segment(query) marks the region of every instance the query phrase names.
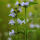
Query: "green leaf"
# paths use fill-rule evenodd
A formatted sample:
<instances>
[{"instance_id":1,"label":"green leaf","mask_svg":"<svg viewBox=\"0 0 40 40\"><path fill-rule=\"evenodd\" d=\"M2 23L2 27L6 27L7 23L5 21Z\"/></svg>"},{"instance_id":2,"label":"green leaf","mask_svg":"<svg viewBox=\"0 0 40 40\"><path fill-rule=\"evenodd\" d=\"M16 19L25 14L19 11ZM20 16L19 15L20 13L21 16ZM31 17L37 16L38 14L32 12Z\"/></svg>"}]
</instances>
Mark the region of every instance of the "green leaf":
<instances>
[{"instance_id":1,"label":"green leaf","mask_svg":"<svg viewBox=\"0 0 40 40\"><path fill-rule=\"evenodd\" d=\"M29 6L36 4L37 4L39 3L33 2L29 2Z\"/></svg>"}]
</instances>

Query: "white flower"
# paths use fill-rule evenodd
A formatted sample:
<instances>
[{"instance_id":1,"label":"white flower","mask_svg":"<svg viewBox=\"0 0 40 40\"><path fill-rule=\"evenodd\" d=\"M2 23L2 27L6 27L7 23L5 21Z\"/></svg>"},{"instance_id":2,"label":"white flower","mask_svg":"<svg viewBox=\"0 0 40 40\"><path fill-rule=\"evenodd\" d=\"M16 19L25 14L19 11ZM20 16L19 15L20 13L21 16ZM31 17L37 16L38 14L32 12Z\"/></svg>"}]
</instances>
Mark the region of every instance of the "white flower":
<instances>
[{"instance_id":1,"label":"white flower","mask_svg":"<svg viewBox=\"0 0 40 40\"><path fill-rule=\"evenodd\" d=\"M12 19L11 21L10 19L9 24L14 25L15 23Z\"/></svg>"},{"instance_id":2,"label":"white flower","mask_svg":"<svg viewBox=\"0 0 40 40\"><path fill-rule=\"evenodd\" d=\"M19 19L16 21L20 24L24 23Z\"/></svg>"},{"instance_id":3,"label":"white flower","mask_svg":"<svg viewBox=\"0 0 40 40\"><path fill-rule=\"evenodd\" d=\"M34 28L34 25L32 24L29 25L31 26L29 27Z\"/></svg>"},{"instance_id":4,"label":"white flower","mask_svg":"<svg viewBox=\"0 0 40 40\"><path fill-rule=\"evenodd\" d=\"M35 0L30 0L30 2L33 2Z\"/></svg>"},{"instance_id":5,"label":"white flower","mask_svg":"<svg viewBox=\"0 0 40 40\"><path fill-rule=\"evenodd\" d=\"M13 40L10 38L8 38L8 40Z\"/></svg>"},{"instance_id":6,"label":"white flower","mask_svg":"<svg viewBox=\"0 0 40 40\"><path fill-rule=\"evenodd\" d=\"M8 15L14 17L17 15L14 13L10 14Z\"/></svg>"},{"instance_id":7,"label":"white flower","mask_svg":"<svg viewBox=\"0 0 40 40\"><path fill-rule=\"evenodd\" d=\"M19 11L22 12L22 10L19 6Z\"/></svg>"},{"instance_id":8,"label":"white flower","mask_svg":"<svg viewBox=\"0 0 40 40\"><path fill-rule=\"evenodd\" d=\"M32 16L32 12L29 12L29 16Z\"/></svg>"},{"instance_id":9,"label":"white flower","mask_svg":"<svg viewBox=\"0 0 40 40\"><path fill-rule=\"evenodd\" d=\"M13 7L10 12L12 13L14 11Z\"/></svg>"},{"instance_id":10,"label":"white flower","mask_svg":"<svg viewBox=\"0 0 40 40\"><path fill-rule=\"evenodd\" d=\"M18 0L15 5L18 5L19 4Z\"/></svg>"},{"instance_id":11,"label":"white flower","mask_svg":"<svg viewBox=\"0 0 40 40\"><path fill-rule=\"evenodd\" d=\"M29 6L29 2L27 2L23 4L27 6L28 4Z\"/></svg>"},{"instance_id":12,"label":"white flower","mask_svg":"<svg viewBox=\"0 0 40 40\"><path fill-rule=\"evenodd\" d=\"M21 6L24 6L24 2L23 3L22 1Z\"/></svg>"},{"instance_id":13,"label":"white flower","mask_svg":"<svg viewBox=\"0 0 40 40\"><path fill-rule=\"evenodd\" d=\"M10 8L12 6L9 4L7 4L7 7Z\"/></svg>"},{"instance_id":14,"label":"white flower","mask_svg":"<svg viewBox=\"0 0 40 40\"><path fill-rule=\"evenodd\" d=\"M25 18L23 21L24 25L25 23Z\"/></svg>"}]
</instances>

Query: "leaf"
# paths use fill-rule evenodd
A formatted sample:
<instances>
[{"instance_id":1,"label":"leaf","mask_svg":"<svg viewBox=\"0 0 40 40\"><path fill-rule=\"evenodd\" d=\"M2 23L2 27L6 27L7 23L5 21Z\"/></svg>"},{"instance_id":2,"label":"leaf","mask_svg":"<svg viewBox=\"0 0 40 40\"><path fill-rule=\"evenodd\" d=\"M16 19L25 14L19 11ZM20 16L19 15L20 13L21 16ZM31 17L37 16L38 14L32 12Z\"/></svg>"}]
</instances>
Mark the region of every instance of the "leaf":
<instances>
[{"instance_id":1,"label":"leaf","mask_svg":"<svg viewBox=\"0 0 40 40\"><path fill-rule=\"evenodd\" d=\"M37 4L39 3L33 2L29 2L29 6L36 4Z\"/></svg>"}]
</instances>

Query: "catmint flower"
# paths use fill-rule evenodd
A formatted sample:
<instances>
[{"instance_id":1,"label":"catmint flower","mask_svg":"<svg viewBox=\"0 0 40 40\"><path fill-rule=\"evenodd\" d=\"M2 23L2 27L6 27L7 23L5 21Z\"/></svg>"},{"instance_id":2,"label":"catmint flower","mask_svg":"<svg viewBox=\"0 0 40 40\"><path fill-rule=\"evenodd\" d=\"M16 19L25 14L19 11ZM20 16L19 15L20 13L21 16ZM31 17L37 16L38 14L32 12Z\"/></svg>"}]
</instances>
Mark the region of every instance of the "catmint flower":
<instances>
[{"instance_id":1,"label":"catmint flower","mask_svg":"<svg viewBox=\"0 0 40 40\"><path fill-rule=\"evenodd\" d=\"M13 29L10 33L9 31L9 36L15 35L13 34L15 33Z\"/></svg>"},{"instance_id":2,"label":"catmint flower","mask_svg":"<svg viewBox=\"0 0 40 40\"><path fill-rule=\"evenodd\" d=\"M29 25L31 26L29 27L34 28L34 25L32 24Z\"/></svg>"},{"instance_id":3,"label":"catmint flower","mask_svg":"<svg viewBox=\"0 0 40 40\"><path fill-rule=\"evenodd\" d=\"M14 25L16 23L11 19L9 22L9 24Z\"/></svg>"},{"instance_id":4,"label":"catmint flower","mask_svg":"<svg viewBox=\"0 0 40 40\"><path fill-rule=\"evenodd\" d=\"M17 19L17 22L20 24L24 23L19 19Z\"/></svg>"},{"instance_id":5,"label":"catmint flower","mask_svg":"<svg viewBox=\"0 0 40 40\"><path fill-rule=\"evenodd\" d=\"M15 33L13 29L12 32L13 35Z\"/></svg>"},{"instance_id":6,"label":"catmint flower","mask_svg":"<svg viewBox=\"0 0 40 40\"><path fill-rule=\"evenodd\" d=\"M19 4L18 0L15 5L18 5Z\"/></svg>"},{"instance_id":7,"label":"catmint flower","mask_svg":"<svg viewBox=\"0 0 40 40\"><path fill-rule=\"evenodd\" d=\"M12 8L10 12L13 13L14 9Z\"/></svg>"},{"instance_id":8,"label":"catmint flower","mask_svg":"<svg viewBox=\"0 0 40 40\"><path fill-rule=\"evenodd\" d=\"M26 6L29 5L29 2L27 2L23 4Z\"/></svg>"},{"instance_id":9,"label":"catmint flower","mask_svg":"<svg viewBox=\"0 0 40 40\"><path fill-rule=\"evenodd\" d=\"M30 2L33 2L35 0L30 0Z\"/></svg>"},{"instance_id":10,"label":"catmint flower","mask_svg":"<svg viewBox=\"0 0 40 40\"><path fill-rule=\"evenodd\" d=\"M7 7L10 8L12 6L9 4L7 4Z\"/></svg>"},{"instance_id":11,"label":"catmint flower","mask_svg":"<svg viewBox=\"0 0 40 40\"><path fill-rule=\"evenodd\" d=\"M14 13L10 14L8 15L14 17L17 15Z\"/></svg>"},{"instance_id":12,"label":"catmint flower","mask_svg":"<svg viewBox=\"0 0 40 40\"><path fill-rule=\"evenodd\" d=\"M23 3L22 1L21 6L24 6L24 2Z\"/></svg>"},{"instance_id":13,"label":"catmint flower","mask_svg":"<svg viewBox=\"0 0 40 40\"><path fill-rule=\"evenodd\" d=\"M32 12L29 12L29 16L32 16Z\"/></svg>"},{"instance_id":14,"label":"catmint flower","mask_svg":"<svg viewBox=\"0 0 40 40\"><path fill-rule=\"evenodd\" d=\"M10 38L8 38L8 40L13 40Z\"/></svg>"}]
</instances>

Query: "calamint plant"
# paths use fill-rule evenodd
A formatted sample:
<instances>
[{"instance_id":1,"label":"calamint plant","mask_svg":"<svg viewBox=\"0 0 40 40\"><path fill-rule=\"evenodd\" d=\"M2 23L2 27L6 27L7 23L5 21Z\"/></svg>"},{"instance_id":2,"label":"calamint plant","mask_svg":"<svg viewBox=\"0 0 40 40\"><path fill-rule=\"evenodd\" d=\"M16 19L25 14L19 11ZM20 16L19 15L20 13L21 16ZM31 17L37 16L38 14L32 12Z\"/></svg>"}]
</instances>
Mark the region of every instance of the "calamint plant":
<instances>
[{"instance_id":1,"label":"calamint plant","mask_svg":"<svg viewBox=\"0 0 40 40\"><path fill-rule=\"evenodd\" d=\"M30 0L29 2L26 2L26 0L23 2L20 3L18 1L15 4L16 7L13 9L12 7L10 11L10 14L8 16L11 16L13 19L10 19L8 24L10 24L14 26L16 25L17 26L17 25L22 25L24 23L25 24L25 27L26 29L24 30L24 32L22 32L20 31L18 32L18 29L17 29L17 32L14 31L14 29L11 30L11 32L9 31L9 37L8 40L12 40L12 38L10 37L15 36L16 34L23 33L25 35L25 40L27 40L27 31L28 31L28 27L27 27L27 24L31 21L28 18L26 19L27 12L26 12L28 7L30 7L32 5L38 4L33 1L33 0ZM25 8L25 13L24 14L25 14L25 19L24 20L21 20L20 18L17 18L18 13L22 12L22 8L21 7ZM39 25L30 24L30 27L33 28L35 26L39 27ZM29 17L32 16L32 12L29 13ZM8 7L10 7L10 4L8 4ZM13 19L15 19L14 21ZM26 22L28 22L26 23ZM17 27L17 28L19 28ZM18 39L17 40L18 40Z\"/></svg>"}]
</instances>

